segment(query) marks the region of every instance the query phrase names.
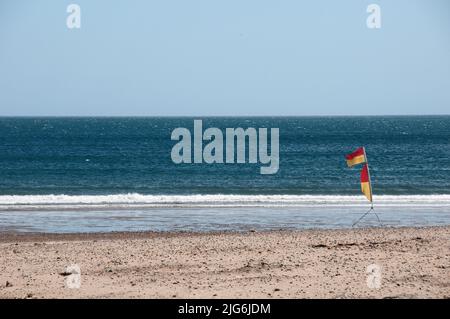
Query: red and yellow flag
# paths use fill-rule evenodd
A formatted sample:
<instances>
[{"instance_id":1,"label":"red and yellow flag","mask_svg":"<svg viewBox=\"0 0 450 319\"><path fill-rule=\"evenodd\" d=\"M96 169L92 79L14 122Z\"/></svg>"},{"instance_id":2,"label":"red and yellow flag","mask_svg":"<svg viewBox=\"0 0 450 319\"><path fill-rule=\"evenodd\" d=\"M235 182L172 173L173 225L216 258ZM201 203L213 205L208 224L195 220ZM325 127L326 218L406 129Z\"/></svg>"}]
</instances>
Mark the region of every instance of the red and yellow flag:
<instances>
[{"instance_id":1,"label":"red and yellow flag","mask_svg":"<svg viewBox=\"0 0 450 319\"><path fill-rule=\"evenodd\" d=\"M361 174L361 189L364 194L371 203L372 201L372 194L370 178L369 177L368 166L369 165L365 164L362 169Z\"/></svg>"},{"instance_id":2,"label":"red and yellow flag","mask_svg":"<svg viewBox=\"0 0 450 319\"><path fill-rule=\"evenodd\" d=\"M362 146L352 153L347 155L346 158L348 167L350 167L354 166L358 164L365 163L367 162L364 148Z\"/></svg>"}]
</instances>

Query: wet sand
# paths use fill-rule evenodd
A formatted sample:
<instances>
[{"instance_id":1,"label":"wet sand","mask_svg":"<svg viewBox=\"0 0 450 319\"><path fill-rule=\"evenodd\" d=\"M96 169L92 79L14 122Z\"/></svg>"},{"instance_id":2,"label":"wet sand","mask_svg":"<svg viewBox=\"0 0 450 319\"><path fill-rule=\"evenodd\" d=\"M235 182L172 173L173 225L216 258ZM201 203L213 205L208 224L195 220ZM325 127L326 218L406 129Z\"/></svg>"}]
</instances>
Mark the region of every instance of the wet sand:
<instances>
[{"instance_id":1,"label":"wet sand","mask_svg":"<svg viewBox=\"0 0 450 319\"><path fill-rule=\"evenodd\" d=\"M62 234L36 234L0 233L0 297L5 298L450 298L450 226L421 228L373 228L369 229L282 231L235 233L150 233ZM81 268L81 286L77 289L68 288L67 281L74 278L65 268L75 263ZM369 265L381 271L381 276L366 271Z\"/></svg>"}]
</instances>

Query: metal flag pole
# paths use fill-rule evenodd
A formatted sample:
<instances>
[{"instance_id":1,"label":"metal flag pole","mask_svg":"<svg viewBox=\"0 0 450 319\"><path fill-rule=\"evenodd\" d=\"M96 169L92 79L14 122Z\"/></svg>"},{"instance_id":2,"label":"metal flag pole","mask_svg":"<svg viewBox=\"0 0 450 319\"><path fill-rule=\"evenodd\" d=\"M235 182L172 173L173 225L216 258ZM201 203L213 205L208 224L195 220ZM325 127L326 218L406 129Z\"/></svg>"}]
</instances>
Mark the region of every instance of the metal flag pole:
<instances>
[{"instance_id":1,"label":"metal flag pole","mask_svg":"<svg viewBox=\"0 0 450 319\"><path fill-rule=\"evenodd\" d=\"M352 224L352 228L353 227L359 223L363 218L371 212L373 212L377 218L378 221L381 226L383 226L383 225L378 215L374 210L373 199L372 185L370 171L368 158L366 152L365 147L363 147L363 151L366 162L368 176L370 189L370 196L371 208L364 214L355 222Z\"/></svg>"},{"instance_id":2,"label":"metal flag pole","mask_svg":"<svg viewBox=\"0 0 450 319\"><path fill-rule=\"evenodd\" d=\"M372 184L371 179L369 164L368 158L366 152L365 147L363 147L364 156L366 161L367 170L369 182L370 188L370 192L371 210L373 210L374 209L373 200Z\"/></svg>"}]
</instances>

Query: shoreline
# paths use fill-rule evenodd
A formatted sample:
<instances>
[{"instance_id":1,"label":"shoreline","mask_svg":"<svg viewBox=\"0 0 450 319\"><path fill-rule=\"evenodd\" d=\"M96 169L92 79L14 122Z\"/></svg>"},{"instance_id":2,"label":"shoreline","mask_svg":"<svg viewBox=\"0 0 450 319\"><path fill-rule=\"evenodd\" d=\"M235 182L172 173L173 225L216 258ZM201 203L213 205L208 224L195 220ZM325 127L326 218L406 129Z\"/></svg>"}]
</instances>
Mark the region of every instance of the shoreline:
<instances>
[{"instance_id":1,"label":"shoreline","mask_svg":"<svg viewBox=\"0 0 450 319\"><path fill-rule=\"evenodd\" d=\"M242 232L134 232L52 234L38 233L0 233L0 297L7 298L450 298L450 226L431 227L392 227L320 230L316 229ZM81 270L81 289L69 289L65 282L67 278L66 267L74 264L79 265ZM381 270L381 287L369 288L367 282L369 265L379 265Z\"/></svg>"},{"instance_id":2,"label":"shoreline","mask_svg":"<svg viewBox=\"0 0 450 319\"><path fill-rule=\"evenodd\" d=\"M359 227L337 228L324 229L320 228L290 229L260 230L248 229L250 230L238 230L234 231L230 230L210 231L118 231L96 232L70 232L66 233L48 232L1 231L0 232L0 243L41 242L85 241L96 240L131 240L182 237L196 237L236 235L265 234L282 233L286 234L291 233L325 233L330 234L334 232L340 233L343 232L361 232L374 231L378 229L393 230L402 230L412 232L416 230L435 230L450 228L450 225L439 225L435 226L416 226L418 227L402 226L397 227L393 226Z\"/></svg>"}]
</instances>

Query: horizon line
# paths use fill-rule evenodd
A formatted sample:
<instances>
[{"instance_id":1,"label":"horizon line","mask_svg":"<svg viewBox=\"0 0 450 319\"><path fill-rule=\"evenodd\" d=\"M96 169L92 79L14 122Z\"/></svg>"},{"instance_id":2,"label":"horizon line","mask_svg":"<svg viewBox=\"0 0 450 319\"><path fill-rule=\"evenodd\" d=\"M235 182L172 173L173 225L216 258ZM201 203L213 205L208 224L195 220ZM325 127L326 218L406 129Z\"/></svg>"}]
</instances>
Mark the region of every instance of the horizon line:
<instances>
[{"instance_id":1,"label":"horizon line","mask_svg":"<svg viewBox=\"0 0 450 319\"><path fill-rule=\"evenodd\" d=\"M233 117L237 118L252 117L252 118L271 117L279 118L286 117L415 117L438 116L450 116L450 114L444 114L439 114L369 114L365 115L361 114L349 114L335 115L331 114L329 115L325 114L321 115L0 115L0 118L178 118L182 117L187 118L193 118L197 117L208 118L218 118Z\"/></svg>"}]
</instances>

